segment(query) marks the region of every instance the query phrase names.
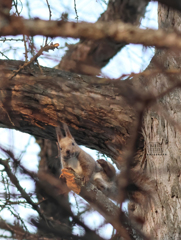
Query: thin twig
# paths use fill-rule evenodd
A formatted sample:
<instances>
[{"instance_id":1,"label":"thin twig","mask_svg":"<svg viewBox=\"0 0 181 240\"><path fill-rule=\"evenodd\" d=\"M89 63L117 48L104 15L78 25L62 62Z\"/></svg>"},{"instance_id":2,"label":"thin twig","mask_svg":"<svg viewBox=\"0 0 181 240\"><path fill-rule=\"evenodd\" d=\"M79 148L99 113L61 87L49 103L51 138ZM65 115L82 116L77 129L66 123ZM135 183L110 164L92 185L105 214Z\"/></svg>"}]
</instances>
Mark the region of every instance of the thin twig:
<instances>
[{"instance_id":1,"label":"thin twig","mask_svg":"<svg viewBox=\"0 0 181 240\"><path fill-rule=\"evenodd\" d=\"M0 164L4 166L5 168L5 170L12 183L13 183L21 194L22 196L27 202L28 203L32 206L34 210L36 210L43 219L45 219L45 218L40 209L37 205L38 204L34 203L24 189L23 189L19 183L18 179L17 178L12 172L9 165L7 160L4 160L0 159Z\"/></svg>"},{"instance_id":2,"label":"thin twig","mask_svg":"<svg viewBox=\"0 0 181 240\"><path fill-rule=\"evenodd\" d=\"M5 58L9 60L9 59L4 53L0 51L1 55L5 57Z\"/></svg>"},{"instance_id":3,"label":"thin twig","mask_svg":"<svg viewBox=\"0 0 181 240\"><path fill-rule=\"evenodd\" d=\"M71 211L66 205L57 195L54 191L53 188L46 184L41 183L38 179L38 178L37 174L28 170L19 163L14 156L14 155L11 151L3 149L1 146L0 149L10 157L19 167L21 172L24 172L22 173L26 174L32 178L40 188L44 190L44 192L48 195L50 199L52 199L57 202L58 205L62 206L67 213L68 214L71 216L76 223L84 228L87 234L91 233L92 235L93 233L94 239L104 240L100 237L75 216L73 215ZM19 184L18 180L17 180L16 176L13 175L9 166L8 161L3 161L5 160L0 159L0 164L2 164L5 168L5 170L9 177L11 181L16 187L20 192L22 195L22 197L26 199L28 203L30 203L35 210L37 209L39 211L37 211L43 219L47 222L46 220L48 220L52 222L59 223L60 225L59 221L53 219L45 216L41 213L41 211L37 205L37 203L34 203L24 190ZM50 232L54 230L49 228ZM62 227L62 222L61 225Z\"/></svg>"},{"instance_id":4,"label":"thin twig","mask_svg":"<svg viewBox=\"0 0 181 240\"><path fill-rule=\"evenodd\" d=\"M77 21L78 23L78 14L76 6L76 0L74 0L74 6L76 17L75 18Z\"/></svg>"},{"instance_id":5,"label":"thin twig","mask_svg":"<svg viewBox=\"0 0 181 240\"><path fill-rule=\"evenodd\" d=\"M175 74L179 75L181 74L181 70L179 69L174 68L168 69L164 69L157 67L157 68L145 70L145 71L139 73L135 73L125 74L122 75L117 79L114 80L121 80L126 77L128 78L126 80L131 78L134 77L151 77L156 75L160 73L164 73L166 75L170 75Z\"/></svg>"},{"instance_id":6,"label":"thin twig","mask_svg":"<svg viewBox=\"0 0 181 240\"><path fill-rule=\"evenodd\" d=\"M52 16L51 10L48 0L46 0L49 11L49 22L51 20L51 16ZM47 44L48 41L48 37L47 35L45 42L45 47L48 43Z\"/></svg>"},{"instance_id":7,"label":"thin twig","mask_svg":"<svg viewBox=\"0 0 181 240\"><path fill-rule=\"evenodd\" d=\"M43 74L43 71L37 59L36 61L38 66L40 70L41 74Z\"/></svg>"},{"instance_id":8,"label":"thin twig","mask_svg":"<svg viewBox=\"0 0 181 240\"><path fill-rule=\"evenodd\" d=\"M41 47L41 48L35 56L33 56L29 62L24 63L24 65L20 66L19 69L14 71L14 74L8 79L10 80L15 76L23 69L29 65L33 62L37 60L37 58L44 52L42 51L55 50L53 49L58 48L59 44L57 43L53 44L47 45L43 47Z\"/></svg>"},{"instance_id":9,"label":"thin twig","mask_svg":"<svg viewBox=\"0 0 181 240\"><path fill-rule=\"evenodd\" d=\"M25 60L27 63L28 59L28 53L26 43L25 35L23 33L23 38L25 50Z\"/></svg>"},{"instance_id":10,"label":"thin twig","mask_svg":"<svg viewBox=\"0 0 181 240\"><path fill-rule=\"evenodd\" d=\"M18 212L10 205L11 206L6 206L6 207L15 218L20 221L26 232L29 232L26 225L25 224L23 220L20 216Z\"/></svg>"},{"instance_id":11,"label":"thin twig","mask_svg":"<svg viewBox=\"0 0 181 240\"><path fill-rule=\"evenodd\" d=\"M12 126L16 126L15 125L12 121L8 113L4 107L2 105L1 107L6 113L10 122L11 122Z\"/></svg>"},{"instance_id":12,"label":"thin twig","mask_svg":"<svg viewBox=\"0 0 181 240\"><path fill-rule=\"evenodd\" d=\"M24 239L29 240L27 239L38 240L48 240L51 238L47 238L42 236L38 234L29 233L24 231L19 225L18 228L15 226L11 224L6 222L4 219L0 218L0 229L3 230L7 231L13 235L13 236L9 237L11 236L6 237L9 239L15 239L20 240L18 239ZM2 235L0 235L0 240L1 238L1 236L4 236ZM20 237L21 235L21 238Z\"/></svg>"},{"instance_id":13,"label":"thin twig","mask_svg":"<svg viewBox=\"0 0 181 240\"><path fill-rule=\"evenodd\" d=\"M5 38L0 39L0 41L4 42L9 41L25 41L22 39L9 38L3 37Z\"/></svg>"}]
</instances>

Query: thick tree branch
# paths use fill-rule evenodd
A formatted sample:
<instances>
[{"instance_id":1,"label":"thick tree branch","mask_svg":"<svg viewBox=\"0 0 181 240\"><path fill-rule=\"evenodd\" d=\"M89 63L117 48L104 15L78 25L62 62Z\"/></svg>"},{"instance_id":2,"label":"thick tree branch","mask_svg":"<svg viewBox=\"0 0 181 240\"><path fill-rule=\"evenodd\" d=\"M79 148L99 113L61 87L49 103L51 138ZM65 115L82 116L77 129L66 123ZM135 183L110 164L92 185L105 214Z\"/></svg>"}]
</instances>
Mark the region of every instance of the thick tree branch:
<instances>
[{"instance_id":1,"label":"thick tree branch","mask_svg":"<svg viewBox=\"0 0 181 240\"><path fill-rule=\"evenodd\" d=\"M162 84L162 89L153 89L151 85L151 81L147 81L147 79L139 76L132 81L126 81L103 79L88 76L80 75L49 68L42 68L45 75L40 75L38 66L34 65L27 69L23 69L21 73L12 80L8 80L11 75L13 70L19 69L19 65L23 65L25 62L17 61L5 61L0 61L1 74L0 85L0 126L12 128L37 136L50 139L56 141L55 128L61 121L67 123L70 127L71 132L75 137L78 144L81 144L97 150L122 163L122 157L123 149L127 144L138 118L136 111L140 111L146 104L156 102L157 97L162 97L177 86L177 80L180 84L179 74L174 75L174 81L165 79ZM160 68L160 72L165 71ZM152 78L157 72L153 73Z\"/></svg>"},{"instance_id":2,"label":"thick tree branch","mask_svg":"<svg viewBox=\"0 0 181 240\"><path fill-rule=\"evenodd\" d=\"M23 65L24 62L12 61L0 61L1 68L0 93L1 101L0 116L0 122L1 126L5 126L10 128L14 128L40 137L56 140L54 127L60 122L65 122L75 129L71 129L72 134L76 137L77 142L86 146L97 149L114 158L121 157L122 148L128 138L135 119L135 115L134 110L125 102L129 99L133 104L137 96L134 92L129 81L123 82L119 80L115 81L79 75L61 71L55 69L43 68L44 75L39 75L39 68L36 66L32 66L32 71L30 68L21 70L22 72L11 80L7 80L12 74L12 70L18 69L20 64ZM34 74L36 77L28 76ZM127 100L123 97L128 96ZM100 130L100 124L102 127Z\"/></svg>"},{"instance_id":3,"label":"thick tree branch","mask_svg":"<svg viewBox=\"0 0 181 240\"><path fill-rule=\"evenodd\" d=\"M30 59L30 61L27 61L23 64L25 65L20 66L20 68L18 70L14 71L13 75L9 78L10 80L15 76L24 68L28 66L35 61L37 61L37 59L44 51L53 50L59 46L59 44L55 43L57 44L52 44L48 45L48 44L43 47L41 47L37 54Z\"/></svg>"},{"instance_id":4,"label":"thick tree branch","mask_svg":"<svg viewBox=\"0 0 181 240\"><path fill-rule=\"evenodd\" d=\"M149 46L173 48L181 49L181 37L174 32L170 33L166 32L163 30L141 29L136 27L129 24L125 24L121 22L109 22L111 23L98 22L94 24L84 22L80 23L57 21L33 20L27 20L17 17L12 16L10 23L5 26L1 27L0 31L0 35L4 36L11 35L15 35L24 34L33 36L37 35L41 35L54 37L56 36L78 38L86 38L96 40L107 38L111 39L117 42L123 42L137 44L141 44L145 46Z\"/></svg>"},{"instance_id":5,"label":"thick tree branch","mask_svg":"<svg viewBox=\"0 0 181 240\"><path fill-rule=\"evenodd\" d=\"M42 68L45 75L40 75L38 66L34 65L27 69L23 69L21 73L12 80L8 80L11 75L13 70L19 69L19 65L23 65L25 62L17 61L5 61L0 61L1 73L0 90L0 123L1 127L5 127L14 128L27 133L56 141L55 127L61 122L66 122L70 127L71 132L76 139L77 143L96 149L121 163L122 159L123 147L125 147L137 120L137 116L136 111L142 109L147 101L155 102L157 96L161 97L169 91L168 87L171 82L165 83L166 88L162 87L161 93L155 89L152 95L152 88L149 87L149 92L146 90L150 84L146 78L140 77L141 81L139 80L139 76L132 81L126 81L103 79L71 73L49 68ZM177 77L174 75L175 82L172 81L171 90L177 85Z\"/></svg>"}]
</instances>

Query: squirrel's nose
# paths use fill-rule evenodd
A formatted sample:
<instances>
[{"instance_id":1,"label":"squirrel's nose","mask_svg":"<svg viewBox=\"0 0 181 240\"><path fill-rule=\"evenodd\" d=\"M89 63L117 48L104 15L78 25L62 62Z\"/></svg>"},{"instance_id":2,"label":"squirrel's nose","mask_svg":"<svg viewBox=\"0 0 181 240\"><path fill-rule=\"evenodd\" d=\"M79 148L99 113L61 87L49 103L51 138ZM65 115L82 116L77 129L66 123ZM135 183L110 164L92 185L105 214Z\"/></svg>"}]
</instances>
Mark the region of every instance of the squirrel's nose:
<instances>
[{"instance_id":1,"label":"squirrel's nose","mask_svg":"<svg viewBox=\"0 0 181 240\"><path fill-rule=\"evenodd\" d=\"M67 155L70 154L70 150L67 150L66 153Z\"/></svg>"}]
</instances>

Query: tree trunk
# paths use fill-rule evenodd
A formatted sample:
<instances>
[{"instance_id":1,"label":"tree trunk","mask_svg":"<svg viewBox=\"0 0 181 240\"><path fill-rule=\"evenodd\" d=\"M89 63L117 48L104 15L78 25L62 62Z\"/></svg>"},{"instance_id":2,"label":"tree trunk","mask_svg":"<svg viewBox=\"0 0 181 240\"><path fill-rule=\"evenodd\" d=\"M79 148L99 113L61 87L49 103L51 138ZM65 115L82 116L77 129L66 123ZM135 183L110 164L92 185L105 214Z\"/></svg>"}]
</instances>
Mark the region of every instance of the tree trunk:
<instances>
[{"instance_id":1,"label":"tree trunk","mask_svg":"<svg viewBox=\"0 0 181 240\"><path fill-rule=\"evenodd\" d=\"M37 142L41 149L39 156L40 155L39 169L39 173L43 172L48 173L52 175L57 178L59 178L61 170L60 162L60 158L59 156L57 147L56 142L52 141L48 139L38 139ZM64 225L69 228L69 232L71 233L72 229L72 225L69 217L62 207L57 202L53 201L41 190L37 187L36 189L38 200L41 202L40 207L46 217L51 218L55 219L53 220L58 221L57 227L57 231L58 230L60 226L59 224ZM68 194L64 194L66 195L61 195L59 196L67 206L67 207L70 211L70 205L68 199ZM45 222L41 218L40 223L41 225L41 221ZM44 200L42 202L42 199L46 199ZM55 230L56 226L54 226Z\"/></svg>"},{"instance_id":2,"label":"tree trunk","mask_svg":"<svg viewBox=\"0 0 181 240\"><path fill-rule=\"evenodd\" d=\"M181 135L179 125L181 118L180 106L181 98L181 92L179 88L176 88L173 92L168 94L159 100L158 106L149 108L145 114L143 124L144 127L143 134L145 138L146 148L146 158L144 166L145 171L156 181L155 194L155 201L150 204L149 208L145 211L134 204L130 204L130 211L136 215L140 215L144 216L145 223L143 227L144 232L152 236L153 239L166 240L175 239L173 240L181 239L181 205L180 201L181 193L180 182L181 160L180 154L181 148ZM160 28L169 29L177 28L177 31L181 32L181 13L172 10L167 7L160 5L158 11ZM164 69L180 68L181 60L180 55L174 52L170 53L164 50L160 51L157 50L155 57L152 61L151 66L156 59L158 65L160 66L164 65ZM152 84L151 88L156 92L161 93L166 83L173 82L176 78L170 78L164 74L160 74L152 79ZM158 110L163 114L158 115Z\"/></svg>"}]
</instances>

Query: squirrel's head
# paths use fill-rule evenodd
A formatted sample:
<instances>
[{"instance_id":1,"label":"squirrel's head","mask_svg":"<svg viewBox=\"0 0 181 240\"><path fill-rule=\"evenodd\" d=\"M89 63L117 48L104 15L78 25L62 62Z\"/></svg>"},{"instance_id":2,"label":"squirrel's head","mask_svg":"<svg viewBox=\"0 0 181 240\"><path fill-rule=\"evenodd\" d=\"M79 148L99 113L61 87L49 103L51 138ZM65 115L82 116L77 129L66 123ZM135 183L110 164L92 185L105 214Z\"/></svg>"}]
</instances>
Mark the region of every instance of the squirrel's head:
<instances>
[{"instance_id":1,"label":"squirrel's head","mask_svg":"<svg viewBox=\"0 0 181 240\"><path fill-rule=\"evenodd\" d=\"M58 145L60 149L61 153L61 156L62 160L66 161L73 157L76 157L79 153L79 148L71 134L67 125L63 123L64 129L66 136L63 136L62 131L61 133L60 127L57 127L56 129Z\"/></svg>"}]
</instances>

